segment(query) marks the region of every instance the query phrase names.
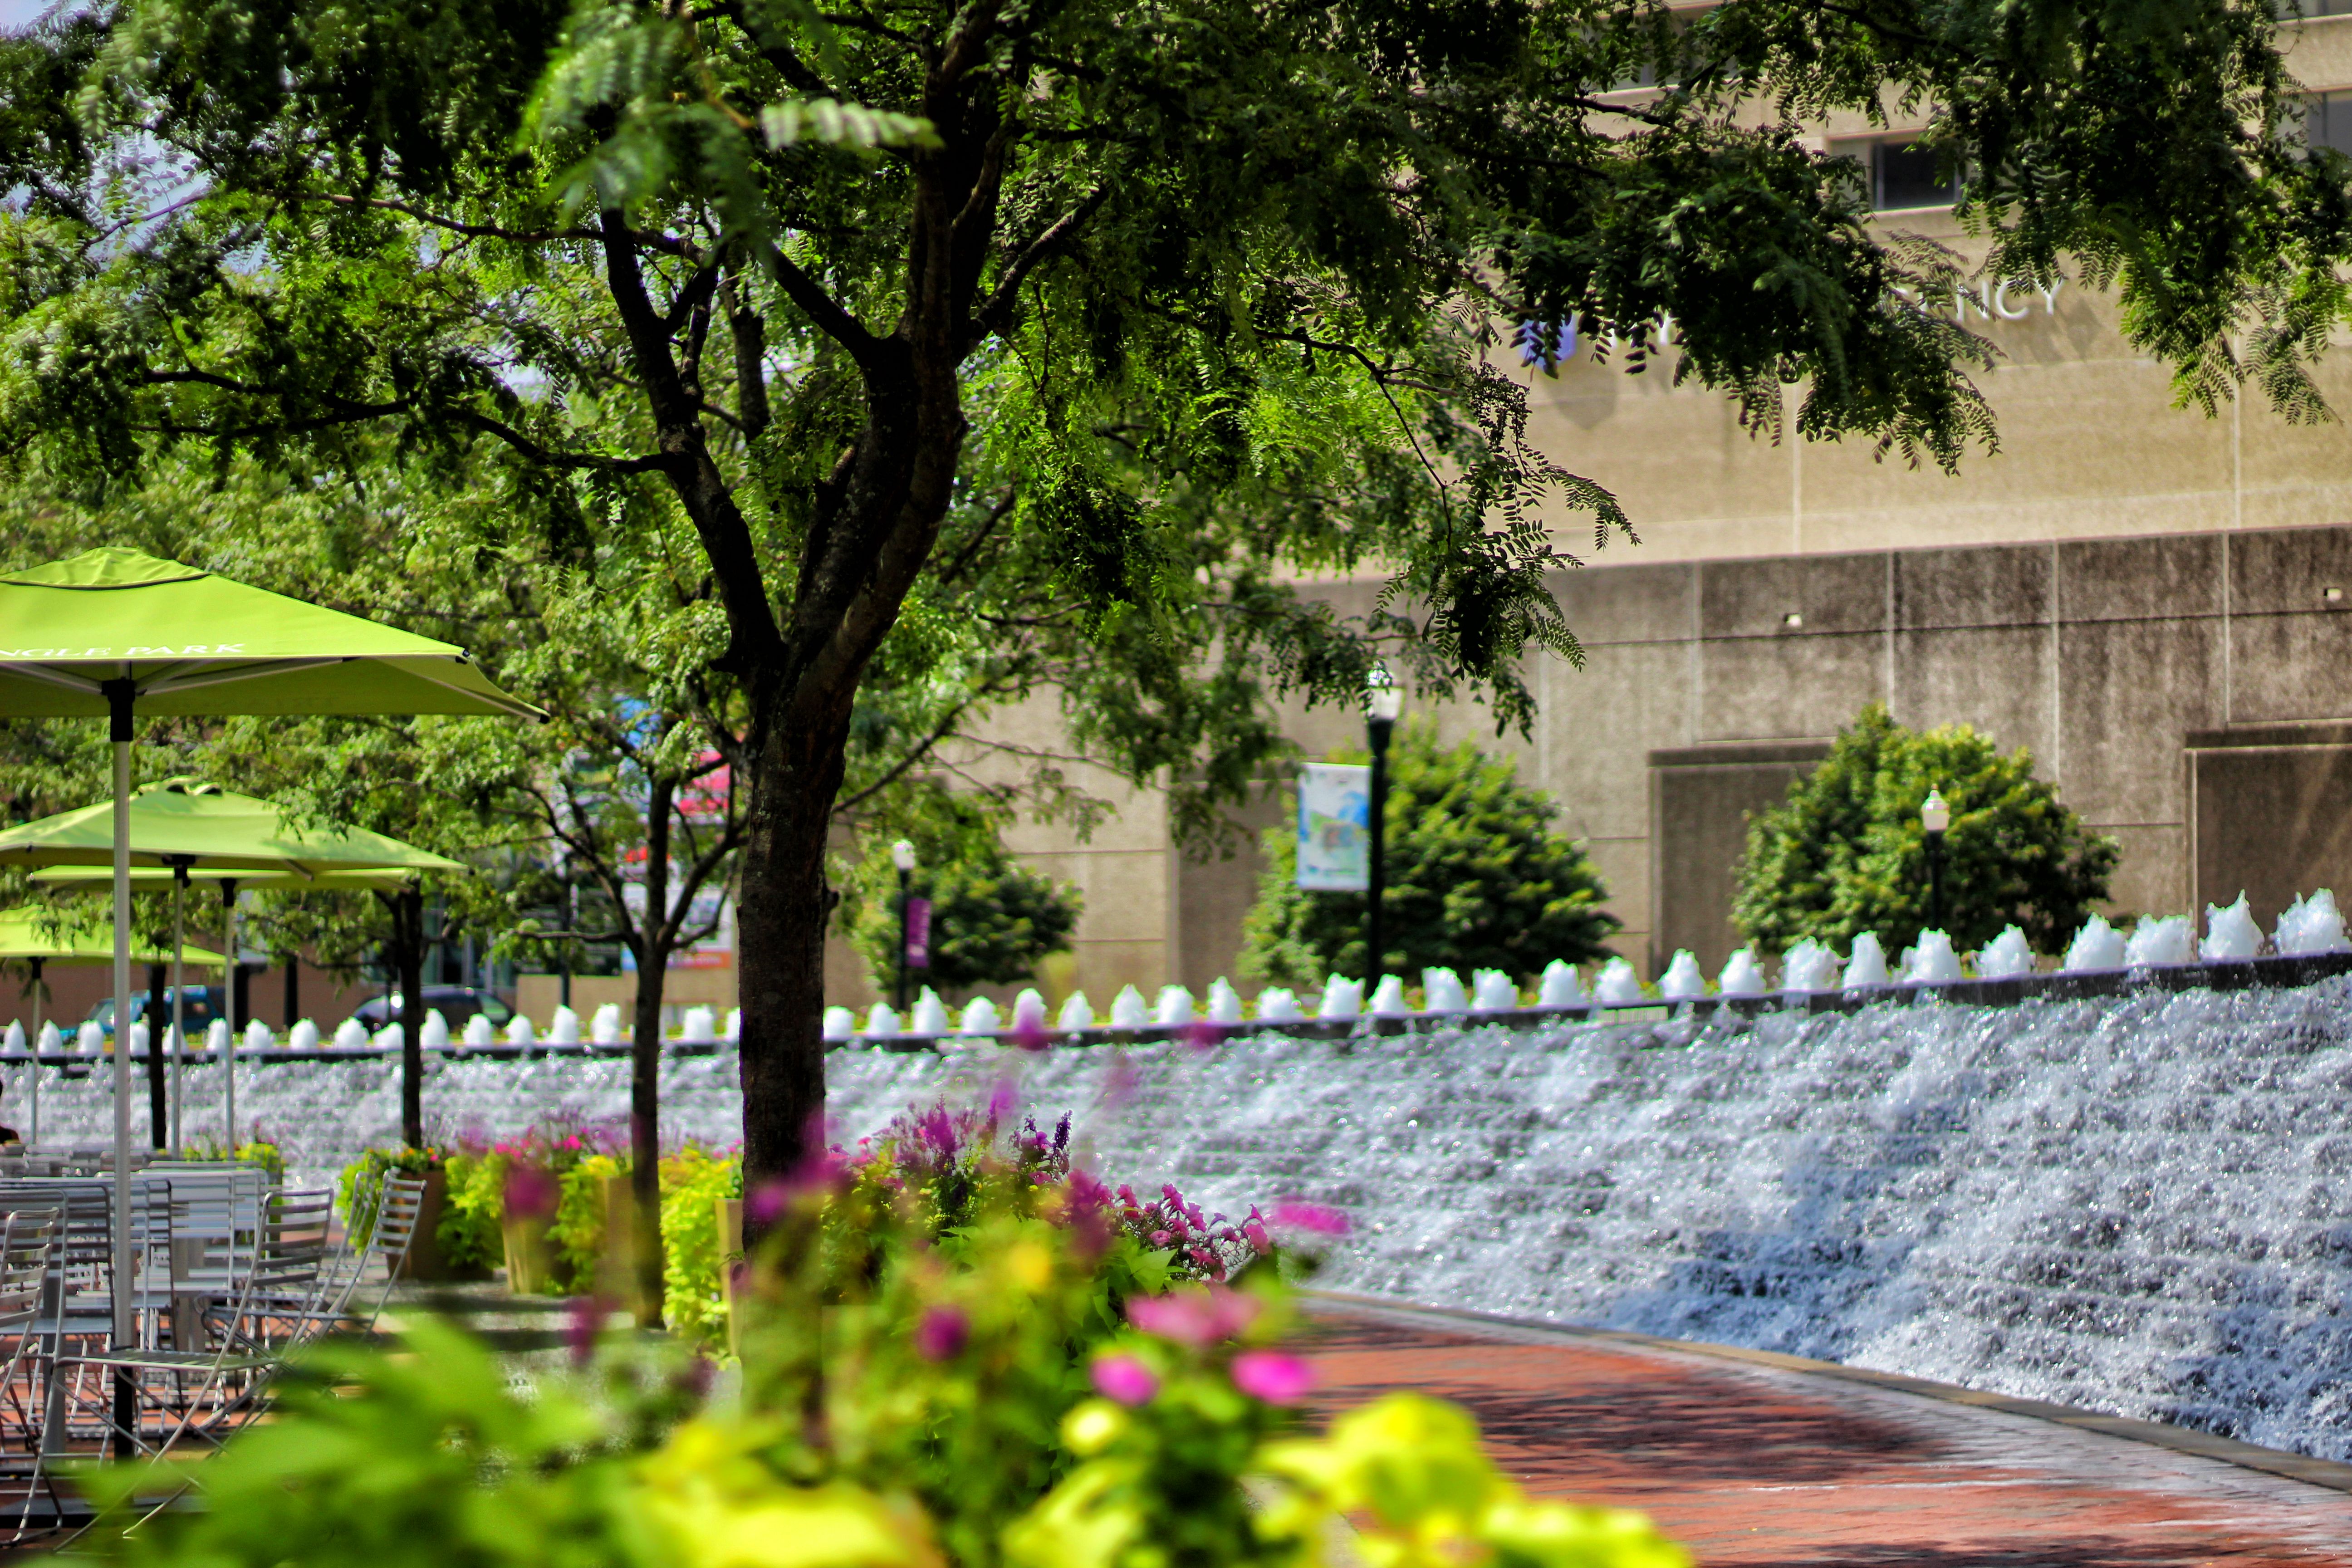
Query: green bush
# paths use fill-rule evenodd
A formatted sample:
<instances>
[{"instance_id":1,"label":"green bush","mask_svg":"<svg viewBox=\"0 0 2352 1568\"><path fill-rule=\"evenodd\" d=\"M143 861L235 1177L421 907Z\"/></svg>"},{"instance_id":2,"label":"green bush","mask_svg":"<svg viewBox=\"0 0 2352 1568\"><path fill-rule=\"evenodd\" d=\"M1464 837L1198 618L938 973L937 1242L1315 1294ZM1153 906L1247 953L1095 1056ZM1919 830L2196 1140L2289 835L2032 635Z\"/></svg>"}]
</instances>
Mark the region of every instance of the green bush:
<instances>
[{"instance_id":1,"label":"green bush","mask_svg":"<svg viewBox=\"0 0 2352 1568\"><path fill-rule=\"evenodd\" d=\"M919 867L911 879L913 895L931 899L929 963L919 979L944 992L1029 979L1042 958L1068 949L1083 903L1075 884L1060 884L1023 866L992 845L937 868ZM853 940L878 985L887 992L896 976L899 922L896 873L885 852L863 878L868 889L853 928Z\"/></svg>"},{"instance_id":2,"label":"green bush","mask_svg":"<svg viewBox=\"0 0 2352 1568\"><path fill-rule=\"evenodd\" d=\"M1952 813L1944 855L1942 923L1958 949L1979 948L2013 922L2040 952L2059 952L2105 898L2119 852L2116 841L2093 834L2059 800L2055 786L2033 776L2032 754L2023 747L2003 757L1989 740L1964 724L1919 732L1895 722L1881 704L1872 704L1839 736L1827 759L1791 787L1783 804L1751 818L1733 921L1759 949L1779 953L1807 937L1844 949L1859 932L1874 931L1891 953L1916 942L1927 920L1928 872L1920 810L1931 789L1939 789Z\"/></svg>"},{"instance_id":3,"label":"green bush","mask_svg":"<svg viewBox=\"0 0 2352 1568\"><path fill-rule=\"evenodd\" d=\"M1423 966L1451 967L1466 982L1476 968L1499 969L1524 984L1556 959L1576 963L1609 955L1605 942L1622 923L1601 908L1608 892L1581 846L1551 827L1559 809L1545 795L1518 782L1512 760L1486 754L1470 743L1443 749L1431 725L1410 724L1399 730L1391 747L1385 821L1383 953L1376 971L1417 980ZM1268 867L1244 925L1244 972L1288 986L1318 986L1330 973L1369 978L1364 894L1305 891L1297 887L1295 829L1286 824L1264 838ZM1364 763L1367 754L1342 752L1332 761Z\"/></svg>"}]
</instances>

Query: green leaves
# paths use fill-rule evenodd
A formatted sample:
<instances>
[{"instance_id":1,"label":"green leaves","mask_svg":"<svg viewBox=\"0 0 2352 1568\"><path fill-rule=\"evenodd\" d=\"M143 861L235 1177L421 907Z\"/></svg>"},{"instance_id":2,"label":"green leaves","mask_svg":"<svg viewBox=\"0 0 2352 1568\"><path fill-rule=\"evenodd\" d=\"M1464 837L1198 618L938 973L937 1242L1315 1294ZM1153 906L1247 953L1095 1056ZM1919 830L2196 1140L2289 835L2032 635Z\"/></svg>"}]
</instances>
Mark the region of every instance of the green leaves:
<instances>
[{"instance_id":1,"label":"green leaves","mask_svg":"<svg viewBox=\"0 0 2352 1568\"><path fill-rule=\"evenodd\" d=\"M1476 968L1498 968L1524 984L1555 959L1578 963L1608 954L1604 942L1622 923L1601 908L1609 893L1581 846L1551 829L1559 807L1544 795L1517 781L1512 762L1482 752L1468 742L1444 749L1428 724L1409 722L1395 734L1390 759L1383 936L1388 949L1374 963L1365 948L1365 895L1303 891L1296 886L1296 833L1288 823L1266 834L1267 868L1244 927L1244 968L1291 987L1319 985L1332 973L1366 979L1391 973L1416 984L1423 967L1449 966L1465 978Z\"/></svg>"},{"instance_id":2,"label":"green leaves","mask_svg":"<svg viewBox=\"0 0 2352 1568\"><path fill-rule=\"evenodd\" d=\"M1751 818L1733 919L1745 935L1767 952L1781 952L1805 937L1843 947L1862 931L1875 931L1889 952L1915 943L1927 920L1929 882L1919 810L1930 790L1939 788L1953 815L1945 847L1943 924L1958 950L1979 948L2014 922L2039 952L2061 952L2078 927L2103 903L2120 851L2115 841L2093 834L2060 802L2054 786L2033 776L2031 753L2021 748L2005 757L1967 725L1916 732L1894 722L1881 704L1871 704L1839 736L1830 756L1777 807Z\"/></svg>"}]
</instances>

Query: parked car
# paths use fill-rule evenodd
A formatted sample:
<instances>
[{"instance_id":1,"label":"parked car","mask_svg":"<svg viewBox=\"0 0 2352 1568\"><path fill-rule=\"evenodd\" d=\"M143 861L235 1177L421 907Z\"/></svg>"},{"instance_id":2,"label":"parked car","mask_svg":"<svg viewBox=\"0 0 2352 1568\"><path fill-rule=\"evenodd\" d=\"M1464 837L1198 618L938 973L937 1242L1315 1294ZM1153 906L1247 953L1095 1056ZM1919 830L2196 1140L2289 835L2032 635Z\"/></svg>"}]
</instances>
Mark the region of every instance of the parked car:
<instances>
[{"instance_id":1,"label":"parked car","mask_svg":"<svg viewBox=\"0 0 2352 1568\"><path fill-rule=\"evenodd\" d=\"M455 1037L477 1014L486 1017L494 1027L501 1028L513 1017L513 1010L493 993L479 988L442 984L423 987L423 999L427 1011L438 1011ZM352 1015L372 1034L402 1016L402 998L397 992L389 996L378 995L362 1005Z\"/></svg>"},{"instance_id":2,"label":"parked car","mask_svg":"<svg viewBox=\"0 0 2352 1568\"><path fill-rule=\"evenodd\" d=\"M181 1019L192 1048L200 1046L212 1020L222 1016L220 1009L224 997L224 987L210 985L190 985L184 988ZM94 1005L86 1018L96 1023L110 1037L114 1026L114 1000L110 996ZM143 987L133 992L130 998L132 1021L143 1021L151 994ZM163 1005L167 1023L171 1013L173 992L167 987Z\"/></svg>"}]
</instances>

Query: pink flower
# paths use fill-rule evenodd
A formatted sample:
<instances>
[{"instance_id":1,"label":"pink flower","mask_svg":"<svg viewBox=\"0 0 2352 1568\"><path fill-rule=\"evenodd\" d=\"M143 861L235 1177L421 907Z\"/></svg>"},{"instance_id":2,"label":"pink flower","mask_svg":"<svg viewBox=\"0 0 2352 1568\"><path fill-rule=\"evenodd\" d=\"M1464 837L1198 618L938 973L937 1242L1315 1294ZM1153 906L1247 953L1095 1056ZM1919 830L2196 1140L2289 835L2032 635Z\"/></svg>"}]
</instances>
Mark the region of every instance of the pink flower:
<instances>
[{"instance_id":1,"label":"pink flower","mask_svg":"<svg viewBox=\"0 0 2352 1568\"><path fill-rule=\"evenodd\" d=\"M1253 1218L1242 1226L1242 1235L1255 1250L1261 1253L1269 1251L1269 1239L1264 1226Z\"/></svg>"},{"instance_id":2,"label":"pink flower","mask_svg":"<svg viewBox=\"0 0 2352 1568\"><path fill-rule=\"evenodd\" d=\"M555 1177L544 1169L526 1164L515 1164L507 1173L504 1197L506 1212L522 1219L543 1219L554 1215L560 1198L560 1189Z\"/></svg>"},{"instance_id":3,"label":"pink flower","mask_svg":"<svg viewBox=\"0 0 2352 1568\"><path fill-rule=\"evenodd\" d=\"M966 1315L959 1309L950 1306L935 1306L927 1310L918 1325L913 1338L914 1347L922 1359L937 1363L951 1359L961 1352L969 1340L970 1327Z\"/></svg>"},{"instance_id":4,"label":"pink flower","mask_svg":"<svg viewBox=\"0 0 2352 1568\"><path fill-rule=\"evenodd\" d=\"M593 1358L597 1339L611 1304L601 1296L592 1295L572 1298L567 1306L565 1337L572 1364L576 1368L584 1367Z\"/></svg>"},{"instance_id":5,"label":"pink flower","mask_svg":"<svg viewBox=\"0 0 2352 1568\"><path fill-rule=\"evenodd\" d=\"M1132 1406L1147 1403L1157 1393L1158 1378L1141 1361L1130 1355L1113 1354L1096 1358L1090 1368L1092 1382L1099 1393L1121 1405Z\"/></svg>"},{"instance_id":6,"label":"pink flower","mask_svg":"<svg viewBox=\"0 0 2352 1568\"><path fill-rule=\"evenodd\" d=\"M1313 1389L1317 1380L1313 1366L1302 1359L1275 1351L1245 1351L1234 1358L1231 1369L1232 1381L1242 1392L1271 1405L1288 1405L1296 1402Z\"/></svg>"},{"instance_id":7,"label":"pink flower","mask_svg":"<svg viewBox=\"0 0 2352 1568\"><path fill-rule=\"evenodd\" d=\"M1349 1233L1348 1215L1339 1209L1297 1200L1284 1200L1276 1203L1267 1218L1275 1226L1294 1229L1324 1236L1343 1237Z\"/></svg>"},{"instance_id":8,"label":"pink flower","mask_svg":"<svg viewBox=\"0 0 2352 1568\"><path fill-rule=\"evenodd\" d=\"M1150 1240L1154 1247L1162 1247L1169 1246L1174 1238L1167 1230L1162 1229L1150 1232Z\"/></svg>"},{"instance_id":9,"label":"pink flower","mask_svg":"<svg viewBox=\"0 0 2352 1568\"><path fill-rule=\"evenodd\" d=\"M1177 1291L1159 1298L1139 1297L1129 1301L1127 1313L1131 1323L1148 1333L1190 1346L1204 1347L1233 1337L1245 1329L1260 1311L1257 1300L1218 1285L1203 1289Z\"/></svg>"}]
</instances>

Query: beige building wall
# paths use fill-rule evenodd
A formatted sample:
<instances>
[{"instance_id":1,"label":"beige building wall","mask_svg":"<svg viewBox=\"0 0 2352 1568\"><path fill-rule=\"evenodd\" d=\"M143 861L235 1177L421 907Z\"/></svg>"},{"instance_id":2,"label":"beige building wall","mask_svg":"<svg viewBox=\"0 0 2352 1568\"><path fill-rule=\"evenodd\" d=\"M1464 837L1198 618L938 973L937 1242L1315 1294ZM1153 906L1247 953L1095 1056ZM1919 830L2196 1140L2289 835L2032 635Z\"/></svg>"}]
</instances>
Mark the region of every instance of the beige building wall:
<instances>
[{"instance_id":1,"label":"beige building wall","mask_svg":"<svg viewBox=\"0 0 2352 1568\"><path fill-rule=\"evenodd\" d=\"M1635 375L1583 345L1554 375L1510 365L1529 393L1531 438L1552 458L1614 491L1640 536L1593 551L1589 517L1554 516L1557 545L1584 562L1556 584L1587 656L1581 669L1542 655L1530 673L1541 707L1532 737L1496 736L1483 708L1409 709L1519 760L1522 774L1559 801L1565 828L1588 842L1626 928L1615 944L1648 975L1675 945L1693 945L1711 968L1731 940L1720 909L1742 812L1770 799L1865 700L1885 700L1906 723L1971 722L2008 747L2025 745L2087 820L2123 843L2116 908L2170 913L2221 891L2230 867L2273 838L2304 858L2250 878L2268 887L2334 860L2310 821L2257 824L2217 849L2230 810L2197 792L2194 756L2286 754L2351 711L2352 584L2352 426L2289 426L2254 392L2219 409L2178 406L2166 368L2134 352L2117 331L2115 299L2071 275L2049 289L1989 277L1944 307L1988 342L1996 363L1975 376L1998 420L1998 448L1969 450L1955 475L1856 440L1810 445L1795 438L1795 388L1781 442L1751 434L1724 395L1673 382L1671 354ZM1230 973L1257 868L1254 854L1199 866L1175 853L1158 797L1093 773L1114 814L1086 841L1057 826L1022 826L1014 847L1087 894L1076 955L1047 976L1051 997L1082 984L1101 1009L1120 984L1204 984ZM2352 88L2352 16L2291 26L2289 68L2313 91ZM1285 727L1307 757L1362 741L1352 713L1293 710ZM1986 253L1945 211L1889 213L1881 222L1946 244L1970 268ZM1008 718L1007 735L1046 753L1062 746L1055 710L1042 704ZM2352 343L2338 342L2316 377L2331 406L2352 412ZM2347 803L2324 768L2296 797L2305 818L2335 818ZM1872 129L1858 119L1822 127L1822 144L1917 130L1917 121ZM1376 583L1317 584L1347 614L1367 606ZM1254 830L1279 818L1279 804L1258 803L1244 815Z\"/></svg>"}]
</instances>

